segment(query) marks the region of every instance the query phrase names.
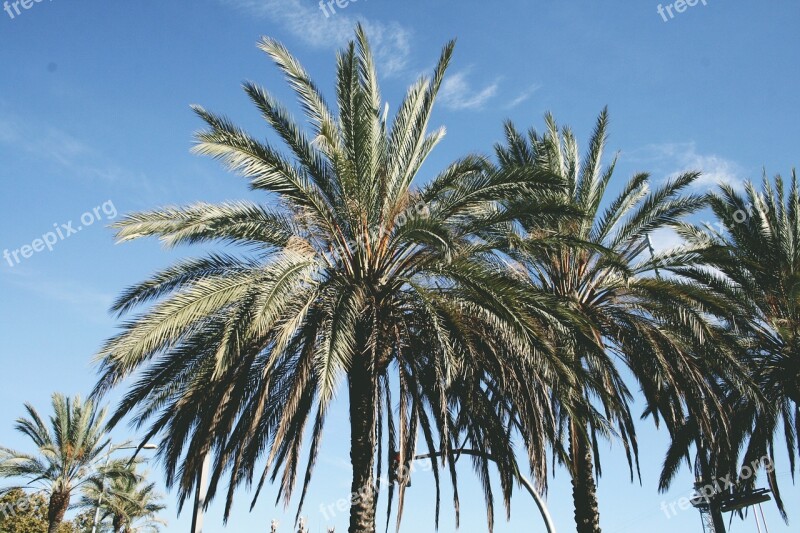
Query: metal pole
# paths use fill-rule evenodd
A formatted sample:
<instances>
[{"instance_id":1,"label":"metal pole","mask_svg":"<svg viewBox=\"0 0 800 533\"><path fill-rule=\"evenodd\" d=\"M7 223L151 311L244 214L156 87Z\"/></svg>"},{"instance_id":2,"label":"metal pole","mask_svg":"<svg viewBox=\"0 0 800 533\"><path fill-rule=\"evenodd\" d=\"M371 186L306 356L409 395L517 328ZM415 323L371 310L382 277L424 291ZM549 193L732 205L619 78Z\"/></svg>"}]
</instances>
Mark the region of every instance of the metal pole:
<instances>
[{"instance_id":1,"label":"metal pole","mask_svg":"<svg viewBox=\"0 0 800 533\"><path fill-rule=\"evenodd\" d=\"M760 514L761 514L762 520L763 526L764 524L765 533L769 533L769 531L761 503L759 503L758 506Z\"/></svg>"},{"instance_id":2,"label":"metal pole","mask_svg":"<svg viewBox=\"0 0 800 533\"><path fill-rule=\"evenodd\" d=\"M97 502L96 507L95 514L93 522L92 533L97 533L97 526L99 521L102 501L105 489L105 471L108 466L111 452L110 451L106 456L104 468L101 478L101 492Z\"/></svg>"},{"instance_id":3,"label":"metal pole","mask_svg":"<svg viewBox=\"0 0 800 533\"><path fill-rule=\"evenodd\" d=\"M530 481L528 480L518 471L515 474L519 482L530 494L534 500L544 521L548 533L557 533L551 517L547 509L545 502L537 492ZM455 455L462 455L460 454L482 457L494 461L491 456L471 449L452 450ZM443 455L443 452L438 452L413 456L413 460L419 460Z\"/></svg>"},{"instance_id":4,"label":"metal pole","mask_svg":"<svg viewBox=\"0 0 800 533\"><path fill-rule=\"evenodd\" d=\"M109 445L109 450L105 458L105 464L101 479L101 492L96 507L92 530L92 533L97 533L97 524L98 526L102 500L105 489L105 470L107 469L109 462L111 453L118 450L124 450L137 449L136 447L128 446L122 446L114 448L109 440L108 447ZM157 445L151 444L145 444L141 449L152 450L157 449Z\"/></svg>"},{"instance_id":5,"label":"metal pole","mask_svg":"<svg viewBox=\"0 0 800 533\"><path fill-rule=\"evenodd\" d=\"M207 480L210 467L210 455L206 454L204 458L201 470L198 474L198 479L195 497L192 525L192 533L202 533L203 527L203 515L207 497Z\"/></svg>"},{"instance_id":6,"label":"metal pole","mask_svg":"<svg viewBox=\"0 0 800 533\"><path fill-rule=\"evenodd\" d=\"M761 533L761 529L758 518L758 513L757 513L754 508L754 516L757 528L758 533Z\"/></svg>"},{"instance_id":7,"label":"metal pole","mask_svg":"<svg viewBox=\"0 0 800 533\"><path fill-rule=\"evenodd\" d=\"M547 533L557 533L551 517L544 501L527 478L518 473L517 476L520 483L530 494L533 498L545 523Z\"/></svg>"},{"instance_id":8,"label":"metal pole","mask_svg":"<svg viewBox=\"0 0 800 533\"><path fill-rule=\"evenodd\" d=\"M714 529L714 533L725 533L726 531L723 515L718 503L718 494L713 494L708 499L709 513L712 519ZM706 483L713 479L708 461L705 455L705 450L703 444L702 439L697 440L697 459L700 465L702 483Z\"/></svg>"}]
</instances>

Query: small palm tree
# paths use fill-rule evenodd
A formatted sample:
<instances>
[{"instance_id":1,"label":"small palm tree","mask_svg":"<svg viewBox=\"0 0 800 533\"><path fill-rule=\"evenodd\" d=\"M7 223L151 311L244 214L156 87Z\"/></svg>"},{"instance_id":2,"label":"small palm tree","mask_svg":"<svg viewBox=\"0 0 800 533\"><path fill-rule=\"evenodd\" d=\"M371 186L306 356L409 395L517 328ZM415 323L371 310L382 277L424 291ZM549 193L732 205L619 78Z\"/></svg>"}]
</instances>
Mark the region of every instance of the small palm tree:
<instances>
[{"instance_id":1,"label":"small palm tree","mask_svg":"<svg viewBox=\"0 0 800 533\"><path fill-rule=\"evenodd\" d=\"M714 407L701 400L713 385L708 378L711 360L697 357L690 346L714 344L719 335L712 320L699 310L713 310L714 299L674 277L655 275L654 270L679 266L679 254L671 254L672 264L645 254L649 233L674 225L704 205L704 197L682 193L698 176L686 173L650 192L648 175L638 173L622 186L618 196L605 199L615 164L603 168L602 157L606 141L608 117L605 109L598 119L585 158L581 161L576 140L569 129L560 130L550 115L546 117L547 130L543 136L532 130L526 135L507 124L505 145L497 146L497 158L505 169L547 169L562 177L566 187L549 195L552 205L569 206L582 216L536 221L520 217L521 234L511 231L506 247L510 256L519 262L531 285L558 298L569 312L559 316L562 327L551 331L564 364L573 370L567 379L582 390L583 402L567 401L557 395L561 386L558 382L552 384L553 401L566 447L560 447L561 438L556 439L556 454L566 465L572 479L575 516L578 533L600 532L595 476L600 476L599 438L617 436L624 444L633 479L634 463L638 464L634 422L629 406L632 395L620 372L622 364L633 373L648 403L649 411L675 424L687 403L709 424Z\"/></svg>"},{"instance_id":2,"label":"small palm tree","mask_svg":"<svg viewBox=\"0 0 800 533\"><path fill-rule=\"evenodd\" d=\"M97 484L95 480L85 486L80 505L89 509L101 508L100 521L107 521L111 523L113 533L133 533L156 532L167 523L156 515L167 507L161 503L162 497L155 489L155 484L145 482L145 476L137 472L137 462L130 464L128 476L113 478L110 482Z\"/></svg>"},{"instance_id":3,"label":"small palm tree","mask_svg":"<svg viewBox=\"0 0 800 533\"><path fill-rule=\"evenodd\" d=\"M87 483L95 483L105 476L115 477L124 474L124 463L112 460L105 469L98 467L98 461L109 442L105 430L105 409L98 410L92 401L83 402L79 396L71 399L55 393L52 397L53 414L50 418L50 429L34 407L29 404L25 405L29 418L18 418L15 428L31 439L36 447L36 454L27 454L0 446L0 477L28 479L29 485L17 487L27 489L37 487L49 498L47 517L49 533L56 533L70 504L73 493Z\"/></svg>"},{"instance_id":4,"label":"small palm tree","mask_svg":"<svg viewBox=\"0 0 800 533\"><path fill-rule=\"evenodd\" d=\"M381 432L387 421L404 464L419 432L431 451L453 449L447 386L467 366L492 359L487 367L507 370L502 380L526 380L501 362L509 353L520 359L531 354L539 333L532 324L541 306L509 275L503 262L476 243L476 230L497 217L496 200L542 185L510 174L490 173L485 159L470 156L456 162L420 189L412 184L445 131L427 132L431 112L453 50L452 42L446 46L432 76L413 84L392 121L381 101L372 53L363 28L357 28L357 39L338 55L336 93L338 112L334 113L298 61L281 44L266 38L259 44L285 74L309 120L310 133L302 130L268 91L250 82L244 86L248 95L292 155L288 157L250 136L223 117L195 108L210 129L199 134L196 152L217 158L246 177L254 190L273 195L269 206L253 203L199 204L130 215L116 225L120 241L157 235L167 244L218 242L239 244L242 254L220 255L179 263L124 293L114 308L122 314L146 302L157 302L107 343L99 354L102 374L94 394L102 394L134 372L142 371L141 380L129 390L111 422L136 411L136 424L151 423L149 435L163 434L168 483L178 482L182 501L192 492L204 456L215 455L208 496L213 498L222 474L231 473L225 516L230 513L235 487L252 484L261 457L267 461L256 480L255 501L268 477L281 479L279 495L289 501L298 478L303 479L298 516L311 478L331 403L343 385L349 403L352 475L350 533L375 532L376 473L388 465L380 461ZM311 442L305 473L299 472L303 442ZM399 387L399 414L395 417L390 385ZM310 440L304 437L306 426L312 426Z\"/></svg>"}]
</instances>

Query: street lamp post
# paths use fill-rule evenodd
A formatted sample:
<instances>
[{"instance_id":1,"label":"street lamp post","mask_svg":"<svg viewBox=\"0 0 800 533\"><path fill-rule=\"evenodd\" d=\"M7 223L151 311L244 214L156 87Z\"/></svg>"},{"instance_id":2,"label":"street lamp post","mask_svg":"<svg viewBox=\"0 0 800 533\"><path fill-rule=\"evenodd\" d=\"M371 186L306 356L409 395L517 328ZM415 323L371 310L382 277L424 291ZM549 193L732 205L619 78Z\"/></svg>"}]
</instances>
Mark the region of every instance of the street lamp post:
<instances>
[{"instance_id":1,"label":"street lamp post","mask_svg":"<svg viewBox=\"0 0 800 533\"><path fill-rule=\"evenodd\" d=\"M101 492L96 506L94 519L93 522L92 533L97 533L97 526L99 522L102 502L105 489L105 471L109 463L111 452L119 450L125 450L138 449L138 447L132 446L122 446L115 448L108 443L111 448L105 457L104 468L103 475L101 479ZM142 449L152 450L157 449L157 445L153 444L145 444Z\"/></svg>"},{"instance_id":2,"label":"street lamp post","mask_svg":"<svg viewBox=\"0 0 800 533\"><path fill-rule=\"evenodd\" d=\"M198 474L194 505L191 533L202 533L203 527L203 516L206 503L208 486L207 480L210 467L210 454L207 453L204 458L201 470Z\"/></svg>"},{"instance_id":3,"label":"street lamp post","mask_svg":"<svg viewBox=\"0 0 800 533\"><path fill-rule=\"evenodd\" d=\"M514 474L517 478L518 482L526 489L533 499L545 524L546 529L548 533L556 533L556 529L551 516L544 501L535 489L532 483L517 470ZM453 450L450 452L460 455L470 455L484 458L494 461L494 458L489 454L474 450L461 448L463 449ZM444 451L440 451L432 453L413 456L413 460L419 460L434 457L439 457L444 455Z\"/></svg>"}]
</instances>

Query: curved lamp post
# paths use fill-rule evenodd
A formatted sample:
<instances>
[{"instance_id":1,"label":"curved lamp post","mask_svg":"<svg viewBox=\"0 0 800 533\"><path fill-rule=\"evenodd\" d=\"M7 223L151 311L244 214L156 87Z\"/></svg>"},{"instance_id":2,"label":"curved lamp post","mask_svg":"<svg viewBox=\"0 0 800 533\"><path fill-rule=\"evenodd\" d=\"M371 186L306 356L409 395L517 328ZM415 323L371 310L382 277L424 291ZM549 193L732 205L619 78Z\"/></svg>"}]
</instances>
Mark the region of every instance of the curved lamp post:
<instances>
[{"instance_id":1,"label":"curved lamp post","mask_svg":"<svg viewBox=\"0 0 800 533\"><path fill-rule=\"evenodd\" d=\"M548 533L556 533L556 530L548 510L545 502L535 489L531 482L517 470L514 473L517 478L519 483L525 488L534 500L545 524ZM454 455L467 455L479 457L494 461L493 456L471 449L451 450ZM413 460L416 460L443 456L443 452L437 452L413 456Z\"/></svg>"}]
</instances>

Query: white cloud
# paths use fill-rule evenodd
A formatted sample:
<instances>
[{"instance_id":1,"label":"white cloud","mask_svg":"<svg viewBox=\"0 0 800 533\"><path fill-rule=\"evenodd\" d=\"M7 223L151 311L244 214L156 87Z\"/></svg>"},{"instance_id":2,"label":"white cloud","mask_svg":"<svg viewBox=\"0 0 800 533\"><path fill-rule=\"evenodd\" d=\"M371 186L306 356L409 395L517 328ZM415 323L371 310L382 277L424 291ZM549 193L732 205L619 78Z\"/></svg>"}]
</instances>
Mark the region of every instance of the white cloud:
<instances>
[{"instance_id":1,"label":"white cloud","mask_svg":"<svg viewBox=\"0 0 800 533\"><path fill-rule=\"evenodd\" d=\"M159 195L166 194L167 188L161 183L155 183L142 172L136 172L124 168L87 143L64 131L47 124L21 118L13 115L0 116L0 147L14 152L15 159L26 156L53 166L62 174L82 180L94 180L105 184L135 189L134 196L147 198L148 203Z\"/></svg>"},{"instance_id":2,"label":"white cloud","mask_svg":"<svg viewBox=\"0 0 800 533\"><path fill-rule=\"evenodd\" d=\"M113 294L100 291L90 285L70 280L48 278L40 273L35 273L24 266L17 266L13 268L6 268L8 263L4 263L0 268L0 276L3 282L16 287L21 290L40 298L42 302L56 306L68 306L72 312L77 312L92 322L100 324L107 324L112 322L107 312L115 298Z\"/></svg>"},{"instance_id":3,"label":"white cloud","mask_svg":"<svg viewBox=\"0 0 800 533\"><path fill-rule=\"evenodd\" d=\"M534 84L529 87L524 91L514 98L506 105L506 109L510 109L515 107L521 104L526 101L541 88L541 84Z\"/></svg>"},{"instance_id":4,"label":"white cloud","mask_svg":"<svg viewBox=\"0 0 800 533\"><path fill-rule=\"evenodd\" d=\"M621 158L630 162L643 163L651 167L647 170L655 171L666 174L671 177L684 172L695 171L701 171L701 176L695 183L695 187L704 189L713 187L720 183L728 184L736 188L742 188L744 181L744 169L735 162L715 154L703 154L698 152L695 142L667 143L647 146L624 155Z\"/></svg>"},{"instance_id":5,"label":"white cloud","mask_svg":"<svg viewBox=\"0 0 800 533\"><path fill-rule=\"evenodd\" d=\"M17 133L17 129L14 124L7 120L0 120L0 143L9 143L16 142L18 138Z\"/></svg>"},{"instance_id":6,"label":"white cloud","mask_svg":"<svg viewBox=\"0 0 800 533\"><path fill-rule=\"evenodd\" d=\"M662 228L655 231L650 234L651 242L653 249L656 254L684 245L685 243L684 239L672 228Z\"/></svg>"},{"instance_id":7,"label":"white cloud","mask_svg":"<svg viewBox=\"0 0 800 533\"><path fill-rule=\"evenodd\" d=\"M457 73L452 74L444 80L439 95L439 97L444 106L450 109L455 110L473 109L474 110L481 109L492 98L496 95L499 84L499 79L494 80L492 83L481 89L474 89L467 80L468 71L462 71Z\"/></svg>"},{"instance_id":8,"label":"white cloud","mask_svg":"<svg viewBox=\"0 0 800 533\"><path fill-rule=\"evenodd\" d=\"M21 121L9 118L0 119L0 144L12 145L16 149L35 155L39 158L45 158L61 167L73 167L76 160L92 155L90 150L84 143L62 131L51 127L34 127L28 122L22 123Z\"/></svg>"},{"instance_id":9,"label":"white cloud","mask_svg":"<svg viewBox=\"0 0 800 533\"><path fill-rule=\"evenodd\" d=\"M337 48L353 38L353 31L357 22L361 22L365 27L374 50L380 74L390 76L402 71L407 66L410 54L411 31L396 22L386 23L370 20L357 15L358 3L353 3L344 10L337 8L335 14L325 15L316 2L312 3L295 0L218 0L223 3L245 11L255 16L276 22L302 42L315 48Z\"/></svg>"}]
</instances>

